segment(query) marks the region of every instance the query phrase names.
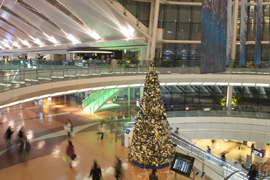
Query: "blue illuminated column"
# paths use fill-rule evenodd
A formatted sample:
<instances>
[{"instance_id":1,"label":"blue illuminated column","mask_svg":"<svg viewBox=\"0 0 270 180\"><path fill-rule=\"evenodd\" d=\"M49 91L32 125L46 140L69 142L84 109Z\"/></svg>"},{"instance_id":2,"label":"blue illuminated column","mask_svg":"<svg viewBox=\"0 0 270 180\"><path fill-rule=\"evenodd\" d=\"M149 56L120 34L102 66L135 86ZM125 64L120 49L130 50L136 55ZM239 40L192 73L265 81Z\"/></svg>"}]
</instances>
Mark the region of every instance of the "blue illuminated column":
<instances>
[{"instance_id":1,"label":"blue illuminated column","mask_svg":"<svg viewBox=\"0 0 270 180\"><path fill-rule=\"evenodd\" d=\"M257 0L256 15L256 30L255 47L255 52L254 61L254 65L260 65L261 63L261 42L262 36L261 32L262 20L262 0Z\"/></svg>"},{"instance_id":2,"label":"blue illuminated column","mask_svg":"<svg viewBox=\"0 0 270 180\"><path fill-rule=\"evenodd\" d=\"M247 28L247 0L242 0L241 3L241 18L240 35L240 59L239 64L240 66L244 66L245 65L246 53L246 44Z\"/></svg>"}]
</instances>

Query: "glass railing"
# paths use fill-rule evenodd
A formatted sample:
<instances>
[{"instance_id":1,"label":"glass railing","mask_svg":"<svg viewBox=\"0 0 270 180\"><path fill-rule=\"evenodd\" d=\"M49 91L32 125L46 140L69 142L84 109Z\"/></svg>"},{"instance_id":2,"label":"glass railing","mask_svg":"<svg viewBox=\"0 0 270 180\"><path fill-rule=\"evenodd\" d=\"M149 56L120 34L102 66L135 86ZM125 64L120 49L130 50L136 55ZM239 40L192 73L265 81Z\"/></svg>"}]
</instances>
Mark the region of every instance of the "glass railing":
<instances>
[{"instance_id":1,"label":"glass railing","mask_svg":"<svg viewBox=\"0 0 270 180\"><path fill-rule=\"evenodd\" d=\"M218 172L217 168L211 167L207 167L210 169L215 172L218 176L220 176L224 178L228 177L229 175L236 171L240 171L241 172L235 174L228 179L233 180L246 180L247 170L241 167L235 165L233 164L235 163L226 161L226 162L222 161L219 156L218 156L214 154L210 154L205 151L202 149L194 145L187 139L184 136L177 134L171 132L171 136L174 142L180 149L193 156L199 161L203 163L205 167L206 165L206 161L214 165L222 168L222 172ZM135 124L134 123L136 122L127 122L123 124L123 131L127 128L134 128Z\"/></svg>"},{"instance_id":2,"label":"glass railing","mask_svg":"<svg viewBox=\"0 0 270 180\"><path fill-rule=\"evenodd\" d=\"M270 111L269 113L265 112L253 112L237 111L219 110L211 110L207 111L197 110L193 110L189 111L166 111L167 117L197 117L204 116L223 117L239 117L248 118L265 119L270 119Z\"/></svg>"}]
</instances>

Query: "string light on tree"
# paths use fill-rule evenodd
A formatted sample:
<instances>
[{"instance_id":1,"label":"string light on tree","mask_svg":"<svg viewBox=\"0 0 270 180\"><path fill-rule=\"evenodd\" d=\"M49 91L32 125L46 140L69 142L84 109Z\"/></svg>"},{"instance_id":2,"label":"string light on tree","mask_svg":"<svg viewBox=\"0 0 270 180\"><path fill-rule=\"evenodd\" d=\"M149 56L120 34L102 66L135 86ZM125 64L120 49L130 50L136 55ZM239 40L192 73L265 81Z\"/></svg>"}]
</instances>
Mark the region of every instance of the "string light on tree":
<instances>
[{"instance_id":1,"label":"string light on tree","mask_svg":"<svg viewBox=\"0 0 270 180\"><path fill-rule=\"evenodd\" d=\"M130 149L129 159L134 162L141 165L152 166L162 166L169 163L169 159L172 160L174 156L174 148L169 129L169 123L168 123L162 98L160 94L160 86L158 78L158 74L155 67L153 63L151 63L148 68L145 82L144 87L143 97L141 99L140 109L137 115L135 126L133 133L133 137Z\"/></svg>"}]
</instances>

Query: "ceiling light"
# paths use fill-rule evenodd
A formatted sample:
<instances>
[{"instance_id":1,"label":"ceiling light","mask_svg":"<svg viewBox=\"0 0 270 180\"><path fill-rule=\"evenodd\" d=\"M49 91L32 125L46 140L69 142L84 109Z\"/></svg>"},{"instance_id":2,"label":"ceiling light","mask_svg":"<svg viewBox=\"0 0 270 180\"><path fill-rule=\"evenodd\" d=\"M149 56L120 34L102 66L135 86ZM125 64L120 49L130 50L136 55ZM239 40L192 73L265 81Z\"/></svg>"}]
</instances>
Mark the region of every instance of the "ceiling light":
<instances>
[{"instance_id":1,"label":"ceiling light","mask_svg":"<svg viewBox=\"0 0 270 180\"><path fill-rule=\"evenodd\" d=\"M160 83L160 86L163 86L167 83Z\"/></svg>"},{"instance_id":2,"label":"ceiling light","mask_svg":"<svg viewBox=\"0 0 270 180\"><path fill-rule=\"evenodd\" d=\"M242 86L255 86L255 83L243 83Z\"/></svg>"},{"instance_id":3,"label":"ceiling light","mask_svg":"<svg viewBox=\"0 0 270 180\"><path fill-rule=\"evenodd\" d=\"M20 39L23 45L30 47L30 44L27 42L29 41L23 40Z\"/></svg>"},{"instance_id":4,"label":"ceiling light","mask_svg":"<svg viewBox=\"0 0 270 180\"><path fill-rule=\"evenodd\" d=\"M58 42L55 38L51 36L50 38L49 36L49 41L50 41L55 44L58 44Z\"/></svg>"},{"instance_id":5,"label":"ceiling light","mask_svg":"<svg viewBox=\"0 0 270 180\"><path fill-rule=\"evenodd\" d=\"M240 86L241 86L241 83L229 83L229 85Z\"/></svg>"},{"instance_id":6,"label":"ceiling light","mask_svg":"<svg viewBox=\"0 0 270 180\"><path fill-rule=\"evenodd\" d=\"M86 89L82 89L77 92L84 92L92 90L92 88L84 88Z\"/></svg>"},{"instance_id":7,"label":"ceiling light","mask_svg":"<svg viewBox=\"0 0 270 180\"><path fill-rule=\"evenodd\" d=\"M20 48L19 44L17 42L13 42L13 46L14 46L18 48Z\"/></svg>"},{"instance_id":8,"label":"ceiling light","mask_svg":"<svg viewBox=\"0 0 270 180\"><path fill-rule=\"evenodd\" d=\"M48 95L43 95L38 97L38 99L43 99L48 97L52 94L46 94Z\"/></svg>"},{"instance_id":9,"label":"ceiling light","mask_svg":"<svg viewBox=\"0 0 270 180\"><path fill-rule=\"evenodd\" d=\"M218 83L215 84L217 85L228 85L228 83L222 82Z\"/></svg>"},{"instance_id":10,"label":"ceiling light","mask_svg":"<svg viewBox=\"0 0 270 180\"><path fill-rule=\"evenodd\" d=\"M1 45L0 48L0 49L4 49Z\"/></svg>"},{"instance_id":11,"label":"ceiling light","mask_svg":"<svg viewBox=\"0 0 270 180\"><path fill-rule=\"evenodd\" d=\"M128 87L128 85L118 85L117 88L123 88Z\"/></svg>"},{"instance_id":12,"label":"ceiling light","mask_svg":"<svg viewBox=\"0 0 270 180\"><path fill-rule=\"evenodd\" d=\"M101 38L95 31L91 31L90 30L89 35L95 39L96 40L101 40Z\"/></svg>"},{"instance_id":13,"label":"ceiling light","mask_svg":"<svg viewBox=\"0 0 270 180\"><path fill-rule=\"evenodd\" d=\"M73 36L74 35L68 34L66 38L73 42L73 44L78 44L79 42L80 41Z\"/></svg>"},{"instance_id":14,"label":"ceiling light","mask_svg":"<svg viewBox=\"0 0 270 180\"><path fill-rule=\"evenodd\" d=\"M192 82L191 85L202 85L204 83L200 82Z\"/></svg>"},{"instance_id":15,"label":"ceiling light","mask_svg":"<svg viewBox=\"0 0 270 180\"><path fill-rule=\"evenodd\" d=\"M4 42L4 46L8 48L11 48L9 44L5 43Z\"/></svg>"},{"instance_id":16,"label":"ceiling light","mask_svg":"<svg viewBox=\"0 0 270 180\"><path fill-rule=\"evenodd\" d=\"M141 86L141 84L133 84L129 85L129 87L134 87Z\"/></svg>"},{"instance_id":17,"label":"ceiling light","mask_svg":"<svg viewBox=\"0 0 270 180\"><path fill-rule=\"evenodd\" d=\"M166 85L170 86L179 84L177 83L167 83Z\"/></svg>"},{"instance_id":18,"label":"ceiling light","mask_svg":"<svg viewBox=\"0 0 270 180\"><path fill-rule=\"evenodd\" d=\"M100 90L104 88L105 87L97 87L95 88L91 89L93 90Z\"/></svg>"},{"instance_id":19,"label":"ceiling light","mask_svg":"<svg viewBox=\"0 0 270 180\"><path fill-rule=\"evenodd\" d=\"M189 85L191 83L187 82L180 82L182 83L178 83L178 85Z\"/></svg>"},{"instance_id":20,"label":"ceiling light","mask_svg":"<svg viewBox=\"0 0 270 180\"><path fill-rule=\"evenodd\" d=\"M33 38L35 37L29 36L33 39L34 43L35 43L41 46L42 48L43 44L38 38Z\"/></svg>"},{"instance_id":21,"label":"ceiling light","mask_svg":"<svg viewBox=\"0 0 270 180\"><path fill-rule=\"evenodd\" d=\"M112 89L116 87L117 86L107 86L103 89Z\"/></svg>"},{"instance_id":22,"label":"ceiling light","mask_svg":"<svg viewBox=\"0 0 270 180\"><path fill-rule=\"evenodd\" d=\"M121 28L121 32L128 38L132 38L134 35L133 36L134 30L130 25L129 28L129 29L122 27Z\"/></svg>"},{"instance_id":23,"label":"ceiling light","mask_svg":"<svg viewBox=\"0 0 270 180\"><path fill-rule=\"evenodd\" d=\"M52 94L52 96L56 96L63 95L65 93L63 92L60 92Z\"/></svg>"},{"instance_id":24,"label":"ceiling light","mask_svg":"<svg viewBox=\"0 0 270 180\"><path fill-rule=\"evenodd\" d=\"M256 86L265 87L269 87L269 84L257 83L256 82Z\"/></svg>"},{"instance_id":25,"label":"ceiling light","mask_svg":"<svg viewBox=\"0 0 270 180\"><path fill-rule=\"evenodd\" d=\"M77 92L79 90L71 90L64 93L65 94L72 94Z\"/></svg>"},{"instance_id":26,"label":"ceiling light","mask_svg":"<svg viewBox=\"0 0 270 180\"><path fill-rule=\"evenodd\" d=\"M215 82L206 82L204 83L202 84L204 85L215 85Z\"/></svg>"}]
</instances>

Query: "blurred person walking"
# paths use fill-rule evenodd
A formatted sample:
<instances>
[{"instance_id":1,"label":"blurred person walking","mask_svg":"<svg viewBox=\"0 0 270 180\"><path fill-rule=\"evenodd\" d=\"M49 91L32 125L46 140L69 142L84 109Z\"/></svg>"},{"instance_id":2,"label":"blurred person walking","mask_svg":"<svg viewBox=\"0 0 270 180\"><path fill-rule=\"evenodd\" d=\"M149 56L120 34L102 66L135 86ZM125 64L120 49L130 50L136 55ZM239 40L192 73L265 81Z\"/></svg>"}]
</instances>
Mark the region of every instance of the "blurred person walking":
<instances>
[{"instance_id":1,"label":"blurred person walking","mask_svg":"<svg viewBox=\"0 0 270 180\"><path fill-rule=\"evenodd\" d=\"M91 170L88 178L90 178L92 176L93 177L92 180L100 180L102 176L101 169L98 165L96 160L94 160L94 165Z\"/></svg>"},{"instance_id":2,"label":"blurred person walking","mask_svg":"<svg viewBox=\"0 0 270 180\"><path fill-rule=\"evenodd\" d=\"M120 158L118 157L116 157L115 171L116 175L115 173L116 180L118 180L122 179L123 175L122 166L122 162Z\"/></svg>"},{"instance_id":3,"label":"blurred person walking","mask_svg":"<svg viewBox=\"0 0 270 180\"><path fill-rule=\"evenodd\" d=\"M18 142L16 143L20 143L22 140L23 142L24 134L23 128L22 126L18 133Z\"/></svg>"},{"instance_id":4,"label":"blurred person walking","mask_svg":"<svg viewBox=\"0 0 270 180\"><path fill-rule=\"evenodd\" d=\"M158 177L155 173L158 171L154 168L153 167L152 172L149 176L149 180L158 180Z\"/></svg>"},{"instance_id":5,"label":"blurred person walking","mask_svg":"<svg viewBox=\"0 0 270 180\"><path fill-rule=\"evenodd\" d=\"M69 159L68 163L69 161L70 168L72 168L72 161L75 160L76 156L77 157L75 153L74 147L71 141L68 141L69 144L68 145L66 151L66 155L67 155Z\"/></svg>"},{"instance_id":6,"label":"blurred person walking","mask_svg":"<svg viewBox=\"0 0 270 180\"><path fill-rule=\"evenodd\" d=\"M5 139L7 143L7 148L10 148L11 146L11 142L10 144L12 133L13 135L13 131L12 131L10 126L9 126L5 134Z\"/></svg>"},{"instance_id":7,"label":"blurred person walking","mask_svg":"<svg viewBox=\"0 0 270 180\"><path fill-rule=\"evenodd\" d=\"M250 168L248 175L247 173L247 178L249 175L249 179L247 180L256 180L256 177L258 173L257 165L256 164L252 164Z\"/></svg>"},{"instance_id":8,"label":"blurred person walking","mask_svg":"<svg viewBox=\"0 0 270 180\"><path fill-rule=\"evenodd\" d=\"M71 136L71 133L73 133L73 126L70 120L68 118L68 120L65 125L64 128L67 132L68 136L69 140Z\"/></svg>"},{"instance_id":9,"label":"blurred person walking","mask_svg":"<svg viewBox=\"0 0 270 180\"><path fill-rule=\"evenodd\" d=\"M106 128L106 124L105 126L104 121L103 122L102 120L100 125L98 134L101 134L101 141L103 139Z\"/></svg>"},{"instance_id":10,"label":"blurred person walking","mask_svg":"<svg viewBox=\"0 0 270 180\"><path fill-rule=\"evenodd\" d=\"M175 131L173 132L178 135L179 133L179 128L177 127Z\"/></svg>"},{"instance_id":11,"label":"blurred person walking","mask_svg":"<svg viewBox=\"0 0 270 180\"><path fill-rule=\"evenodd\" d=\"M31 149L30 143L28 141L26 137L25 136L21 142L20 140L19 154L21 154L23 159L24 159L26 165L27 165L28 155Z\"/></svg>"}]
</instances>

